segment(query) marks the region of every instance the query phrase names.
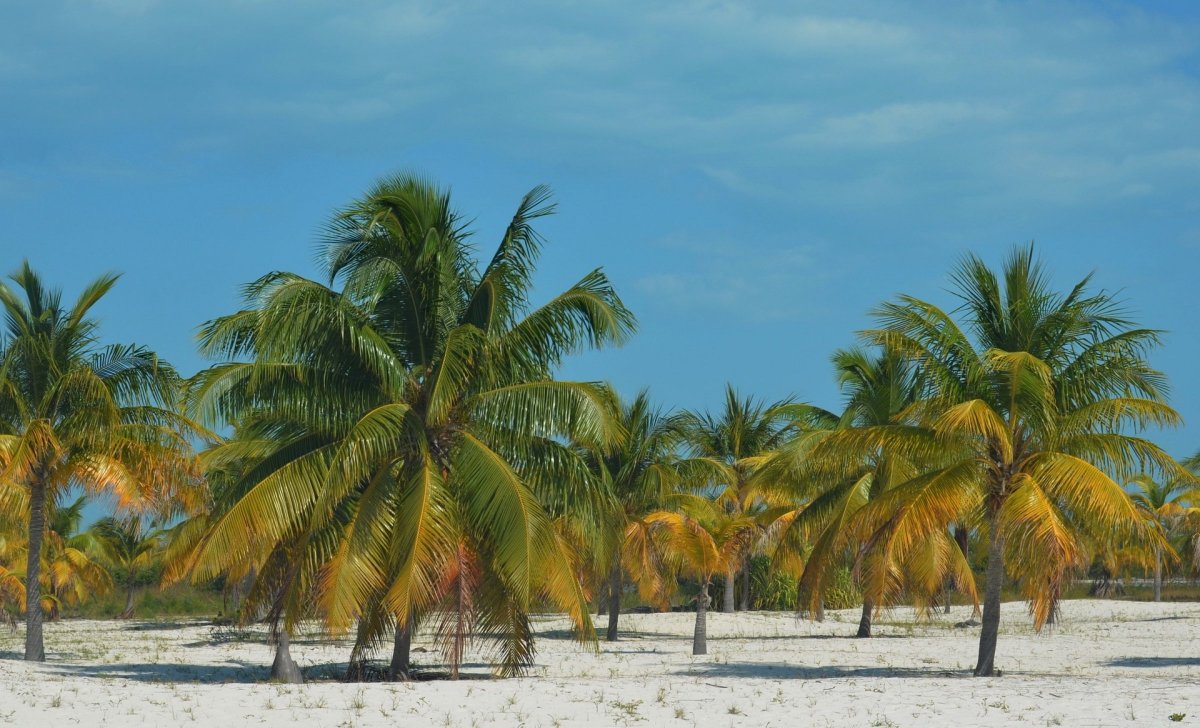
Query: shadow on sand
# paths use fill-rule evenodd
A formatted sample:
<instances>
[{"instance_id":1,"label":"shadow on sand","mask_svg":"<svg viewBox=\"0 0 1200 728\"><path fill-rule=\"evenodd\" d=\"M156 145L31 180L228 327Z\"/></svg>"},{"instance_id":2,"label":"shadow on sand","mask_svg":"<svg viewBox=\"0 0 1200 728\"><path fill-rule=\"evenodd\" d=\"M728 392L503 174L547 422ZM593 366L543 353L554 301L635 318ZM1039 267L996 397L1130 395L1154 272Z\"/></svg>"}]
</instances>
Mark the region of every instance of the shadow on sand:
<instances>
[{"instance_id":1,"label":"shadow on sand","mask_svg":"<svg viewBox=\"0 0 1200 728\"><path fill-rule=\"evenodd\" d=\"M102 680L121 679L149 683L248 684L260 684L269 682L270 664L266 663L233 662L223 665L197 665L174 663L143 664L125 663L101 665L50 665L50 672L65 676L92 678ZM301 668L306 682L342 682L348 667L347 663L323 663ZM414 666L412 677L413 681L449 680L449 673L440 666ZM490 679L490 666L484 663L463 663L460 680ZM374 665L371 673L381 676L386 673L386 665Z\"/></svg>"},{"instance_id":2,"label":"shadow on sand","mask_svg":"<svg viewBox=\"0 0 1200 728\"><path fill-rule=\"evenodd\" d=\"M675 672L679 674L694 677L728 678L789 679L807 680L857 678L970 678L969 670L957 671L897 667L821 666L805 666L775 663L730 663L725 664L710 664L698 665Z\"/></svg>"},{"instance_id":3,"label":"shadow on sand","mask_svg":"<svg viewBox=\"0 0 1200 728\"><path fill-rule=\"evenodd\" d=\"M1200 666L1200 657L1125 657L1107 661L1104 665L1112 667L1151 668L1161 668L1187 666Z\"/></svg>"},{"instance_id":4,"label":"shadow on sand","mask_svg":"<svg viewBox=\"0 0 1200 728\"><path fill-rule=\"evenodd\" d=\"M159 631L168 631L191 627L211 627L217 625L212 619L197 619L195 620L163 621L130 621L126 623L124 629L128 631L138 632Z\"/></svg>"},{"instance_id":5,"label":"shadow on sand","mask_svg":"<svg viewBox=\"0 0 1200 728\"><path fill-rule=\"evenodd\" d=\"M51 671L66 676L76 676L103 679L126 679L140 682L157 683L185 683L189 682L215 684L226 683L254 683L265 682L269 673L269 664L237 663L222 665L196 665L172 663L140 664L121 663L101 665L53 665Z\"/></svg>"}]
</instances>

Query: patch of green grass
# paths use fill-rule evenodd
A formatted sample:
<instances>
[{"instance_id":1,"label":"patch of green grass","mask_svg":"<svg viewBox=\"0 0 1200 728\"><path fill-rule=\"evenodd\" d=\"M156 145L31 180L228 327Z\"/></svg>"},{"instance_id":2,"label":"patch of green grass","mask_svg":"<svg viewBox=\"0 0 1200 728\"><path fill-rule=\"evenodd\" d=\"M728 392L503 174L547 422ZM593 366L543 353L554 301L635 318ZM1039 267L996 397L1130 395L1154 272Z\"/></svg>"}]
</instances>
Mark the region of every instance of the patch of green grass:
<instances>
[{"instance_id":1,"label":"patch of green grass","mask_svg":"<svg viewBox=\"0 0 1200 728\"><path fill-rule=\"evenodd\" d=\"M153 587L140 587L135 594L135 619L151 619L159 617L172 617L195 616L214 617L227 608L220 592L212 589L185 584L179 584L163 590ZM92 599L70 610L65 616L92 619L111 619L123 611L125 604L125 595L123 591L115 590L109 594Z\"/></svg>"}]
</instances>

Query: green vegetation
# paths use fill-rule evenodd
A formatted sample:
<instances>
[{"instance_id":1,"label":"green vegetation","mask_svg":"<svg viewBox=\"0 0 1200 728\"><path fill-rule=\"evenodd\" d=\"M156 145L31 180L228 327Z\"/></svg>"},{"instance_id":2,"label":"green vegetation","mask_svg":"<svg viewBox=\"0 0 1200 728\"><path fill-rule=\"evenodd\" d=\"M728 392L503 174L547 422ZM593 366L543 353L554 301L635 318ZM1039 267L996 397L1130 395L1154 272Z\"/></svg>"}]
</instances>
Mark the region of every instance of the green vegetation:
<instances>
[{"instance_id":1,"label":"green vegetation","mask_svg":"<svg viewBox=\"0 0 1200 728\"><path fill-rule=\"evenodd\" d=\"M499 675L522 674L534 661L533 611L564 612L580 642L593 642L592 601L609 613L608 640L618 639L620 611L635 606L695 608L693 654L705 654L711 589L721 588L723 609L801 609L820 619L824 609L862 607L858 636L869 638L877 611L898 605L984 604L976 675L993 675L1002 597L1027 600L1038 628L1053 619L1058 601L1090 588L1084 578L1157 599L1196 595L1162 576L1195 574L1194 544L1200 527L1197 457L1181 465L1140 433L1180 421L1166 400L1166 381L1147 361L1160 336L1128 319L1119 302L1084 279L1065 293L1053 290L1031 247L1016 249L998 272L971 255L952 274L961 307L948 312L913 295L880 304L858 346L832 356L843 404L833 411L791 399L766 403L727 386L724 407L714 412L670 411L643 391L627 402L608 384L559 379L560 366L574 353L623 344L635 333L635 319L600 268L537 307L532 284L543 240L534 227L554 209L547 188L533 188L520 202L491 256L477 259L470 231L445 190L412 174L384 179L332 217L319 245L322 280L273 271L247 285L242 308L202 326L199 349L213 364L187 381L140 346L102 346L90 310L117 280L99 278L69 307L25 265L0 292L7 323L0 342L0 608L26 621L26 658L43 659L43 618L209 616L269 624L276 652L272 678L292 683L304 679L288 645L301 622L318 622L330 635L353 634L346 679L369 679L373 655L391 645L388 680L409 679L412 635L432 632L449 675L456 678L469 643L480 642ZM76 489L115 494L118 512L82 530ZM1153 573L1152 586L1133 586L1127 577ZM612 704L632 717L640 702Z\"/></svg>"}]
</instances>

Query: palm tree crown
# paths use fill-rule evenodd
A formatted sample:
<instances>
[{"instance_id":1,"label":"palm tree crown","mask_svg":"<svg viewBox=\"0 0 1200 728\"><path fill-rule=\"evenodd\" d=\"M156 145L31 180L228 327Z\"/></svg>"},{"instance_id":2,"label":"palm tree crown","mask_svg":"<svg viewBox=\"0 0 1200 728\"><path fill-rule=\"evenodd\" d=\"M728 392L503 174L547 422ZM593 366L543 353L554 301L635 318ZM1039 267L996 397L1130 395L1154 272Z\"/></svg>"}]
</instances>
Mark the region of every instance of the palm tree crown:
<instances>
[{"instance_id":1,"label":"palm tree crown","mask_svg":"<svg viewBox=\"0 0 1200 728\"><path fill-rule=\"evenodd\" d=\"M0 495L8 505L28 512L29 554L25 577L28 599L25 659L44 660L38 557L46 524L46 513L73 484L92 492L107 491L115 495L120 507L174 510L194 495L197 478L187 435L192 429L177 413L181 381L174 369L146 348L132 345L99 345L97 321L90 316L91 309L115 284L118 276L106 275L89 284L71 307L63 304L61 293L47 288L27 263L12 276L16 289L0 283L0 302L6 314L6 326L0 344Z\"/></svg>"},{"instance_id":2,"label":"palm tree crown","mask_svg":"<svg viewBox=\"0 0 1200 728\"><path fill-rule=\"evenodd\" d=\"M1180 418L1165 402L1165 378L1145 358L1159 340L1158 332L1134 326L1108 292L1090 293L1088 276L1063 295L1053 290L1031 247L1015 250L998 275L975 256L968 257L952 276L962 304L954 317L932 304L906 295L877 309L879 328L866 333L867 338L900 351L920 368L921 398L912 406L916 424L866 429L866 437L896 450L939 461L939 466L897 488L871 506L872 526L903 544L941 524L967 521L979 524L990 536L983 625L976 675L992 675L1004 565L1019 579L1039 627L1051 617L1068 571L1086 564L1086 534L1153 540L1130 498L1117 482L1146 469L1175 473L1179 466L1158 447L1132 433L1148 425L1175 425Z\"/></svg>"},{"instance_id":3,"label":"palm tree crown","mask_svg":"<svg viewBox=\"0 0 1200 728\"><path fill-rule=\"evenodd\" d=\"M191 399L198 410L237 427L237 436L210 461L244 463L243 487L197 552L198 576L213 574L235 562L262 562L285 545L290 555L277 562L291 574L288 602L280 610L289 628L303 615L304 594L314 593L329 628L339 632L359 620L359 646L375 645L389 626L400 634L427 617L440 617L435 629L454 672L470 633L495 638L501 646L500 663L510 673L530 664L533 640L525 616L534 599L543 596L569 610L584 633L589 631L586 603L573 572L573 558L552 524L554 503L585 468L566 440L598 445L615 440L618 430L608 418L603 390L594 384L553 380L552 374L563 357L580 349L625 341L635 322L599 269L540 307L530 308L528 297L541 242L532 222L552 212L548 189L537 187L524 197L490 261L481 267L473 257L466 230L444 191L415 176L390 177L333 218L322 246L327 285L285 273L270 274L248 287L248 308L207 325L202 337L205 353L240 361L216 365L198 379Z\"/></svg>"}]
</instances>

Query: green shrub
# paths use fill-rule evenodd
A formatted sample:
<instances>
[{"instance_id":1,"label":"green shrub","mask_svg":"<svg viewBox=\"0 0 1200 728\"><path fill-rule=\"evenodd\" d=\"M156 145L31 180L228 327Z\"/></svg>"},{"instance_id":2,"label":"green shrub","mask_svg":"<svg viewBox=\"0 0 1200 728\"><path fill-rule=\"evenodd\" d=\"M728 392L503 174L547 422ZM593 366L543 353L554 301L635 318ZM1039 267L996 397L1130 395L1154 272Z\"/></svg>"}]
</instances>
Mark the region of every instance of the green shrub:
<instances>
[{"instance_id":1,"label":"green shrub","mask_svg":"<svg viewBox=\"0 0 1200 728\"><path fill-rule=\"evenodd\" d=\"M150 619L162 617L181 617L186 616L213 617L221 613L223 608L223 598L221 592L210 587L179 584L162 591L155 587L137 587L135 594L135 619ZM115 589L106 595L93 598L71 610L65 616L92 619L112 619L124 609L126 596L124 589Z\"/></svg>"},{"instance_id":2,"label":"green shrub","mask_svg":"<svg viewBox=\"0 0 1200 728\"><path fill-rule=\"evenodd\" d=\"M780 611L798 609L798 584L796 579L771 568L770 559L764 556L753 557L750 563L750 574L754 609Z\"/></svg>"},{"instance_id":3,"label":"green shrub","mask_svg":"<svg viewBox=\"0 0 1200 728\"><path fill-rule=\"evenodd\" d=\"M825 583L824 604L826 609L848 609L862 605L862 593L854 582L850 569L844 566L838 566L829 573Z\"/></svg>"}]
</instances>

